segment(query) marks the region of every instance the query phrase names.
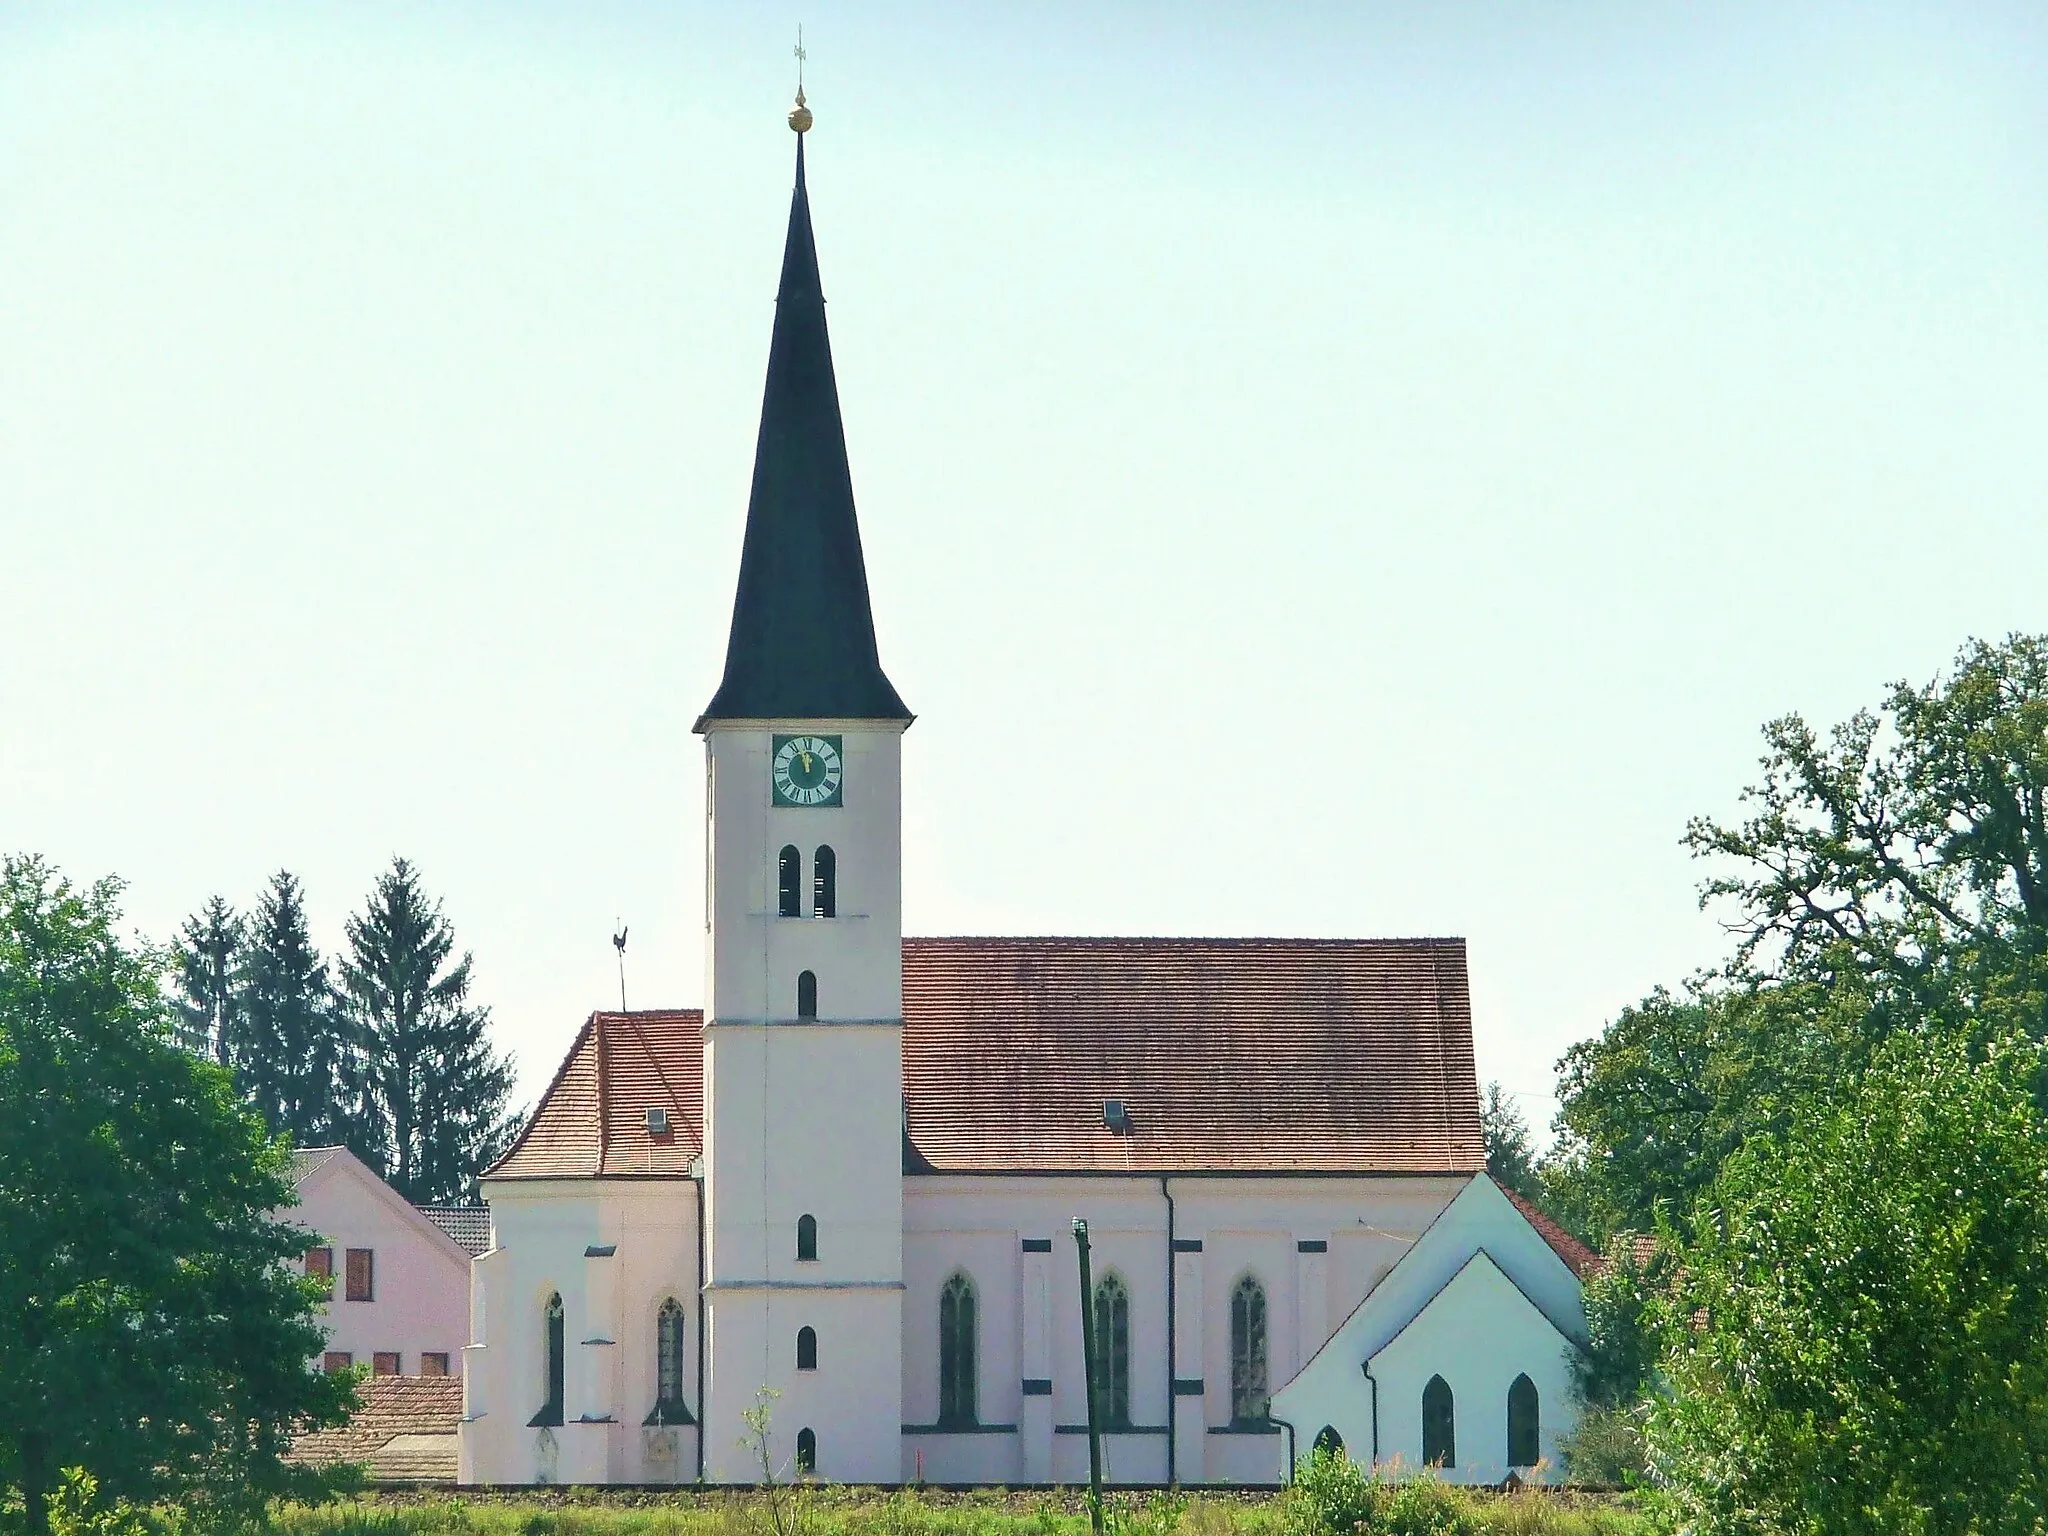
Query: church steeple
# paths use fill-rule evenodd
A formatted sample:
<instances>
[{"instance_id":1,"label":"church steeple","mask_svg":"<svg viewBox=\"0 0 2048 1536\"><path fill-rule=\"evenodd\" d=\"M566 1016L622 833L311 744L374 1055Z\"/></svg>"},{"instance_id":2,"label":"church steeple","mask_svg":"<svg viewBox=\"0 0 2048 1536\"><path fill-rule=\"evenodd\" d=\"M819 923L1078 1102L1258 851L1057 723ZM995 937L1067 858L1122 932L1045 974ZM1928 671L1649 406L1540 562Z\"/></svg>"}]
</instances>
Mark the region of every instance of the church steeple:
<instances>
[{"instance_id":1,"label":"church steeple","mask_svg":"<svg viewBox=\"0 0 2048 1536\"><path fill-rule=\"evenodd\" d=\"M880 666L829 341L805 179L803 134L812 120L800 97L790 123L799 133L795 182L776 309L745 536L723 679L696 728L718 721L805 718L909 721L912 717Z\"/></svg>"}]
</instances>

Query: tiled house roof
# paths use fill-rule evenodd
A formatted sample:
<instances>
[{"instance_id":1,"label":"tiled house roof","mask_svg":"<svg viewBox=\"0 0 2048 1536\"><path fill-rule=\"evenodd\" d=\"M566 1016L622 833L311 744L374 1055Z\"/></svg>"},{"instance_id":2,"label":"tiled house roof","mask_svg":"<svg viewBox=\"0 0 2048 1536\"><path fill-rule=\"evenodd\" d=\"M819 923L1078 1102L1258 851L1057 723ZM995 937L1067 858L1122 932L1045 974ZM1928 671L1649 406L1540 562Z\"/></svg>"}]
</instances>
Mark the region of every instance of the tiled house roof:
<instances>
[{"instance_id":1,"label":"tiled house roof","mask_svg":"<svg viewBox=\"0 0 2048 1536\"><path fill-rule=\"evenodd\" d=\"M904 941L906 1171L934 1173L1256 1172L1471 1173L1484 1167L1463 940L1400 941L942 938ZM498 1178L683 1175L702 1146L701 1013L689 1011L592 1015L513 1150L490 1174ZM657 1147L644 1129L648 1105L669 1107L674 1136ZM1104 1125L1105 1100L1124 1104L1129 1126L1122 1134Z\"/></svg>"},{"instance_id":2,"label":"tiled house roof","mask_svg":"<svg viewBox=\"0 0 2048 1536\"><path fill-rule=\"evenodd\" d=\"M336 1147L316 1147L312 1148L295 1149L292 1153L292 1178L295 1186L302 1185L330 1159L343 1149Z\"/></svg>"},{"instance_id":3,"label":"tiled house roof","mask_svg":"<svg viewBox=\"0 0 2048 1536\"><path fill-rule=\"evenodd\" d=\"M416 1208L433 1224L473 1256L489 1251L491 1239L491 1216L488 1206L425 1206Z\"/></svg>"},{"instance_id":4,"label":"tiled house roof","mask_svg":"<svg viewBox=\"0 0 2048 1536\"><path fill-rule=\"evenodd\" d=\"M344 1425L304 1435L294 1442L287 1460L314 1465L350 1462L362 1464L373 1481L454 1481L457 1425L462 1411L463 1383L459 1377L371 1376L357 1383L362 1406Z\"/></svg>"},{"instance_id":5,"label":"tiled house roof","mask_svg":"<svg viewBox=\"0 0 2048 1536\"><path fill-rule=\"evenodd\" d=\"M1531 1202L1511 1189L1502 1186L1502 1191L1572 1271L1580 1279L1601 1268L1605 1262L1600 1254L1571 1234Z\"/></svg>"}]
</instances>

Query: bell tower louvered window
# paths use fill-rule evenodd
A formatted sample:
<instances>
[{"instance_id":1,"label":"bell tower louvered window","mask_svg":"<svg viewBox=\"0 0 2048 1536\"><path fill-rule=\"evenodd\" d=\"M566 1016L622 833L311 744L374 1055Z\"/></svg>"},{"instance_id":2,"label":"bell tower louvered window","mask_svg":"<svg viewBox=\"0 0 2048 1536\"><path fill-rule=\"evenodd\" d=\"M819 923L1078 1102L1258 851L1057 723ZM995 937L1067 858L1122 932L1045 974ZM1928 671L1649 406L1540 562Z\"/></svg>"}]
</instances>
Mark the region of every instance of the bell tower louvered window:
<instances>
[{"instance_id":1,"label":"bell tower louvered window","mask_svg":"<svg viewBox=\"0 0 2048 1536\"><path fill-rule=\"evenodd\" d=\"M815 850L813 866L813 915L820 918L836 917L836 855L830 846L821 845Z\"/></svg>"},{"instance_id":2,"label":"bell tower louvered window","mask_svg":"<svg viewBox=\"0 0 2048 1536\"><path fill-rule=\"evenodd\" d=\"M801 917L801 853L795 845L784 845L778 857L778 915L787 918Z\"/></svg>"}]
</instances>

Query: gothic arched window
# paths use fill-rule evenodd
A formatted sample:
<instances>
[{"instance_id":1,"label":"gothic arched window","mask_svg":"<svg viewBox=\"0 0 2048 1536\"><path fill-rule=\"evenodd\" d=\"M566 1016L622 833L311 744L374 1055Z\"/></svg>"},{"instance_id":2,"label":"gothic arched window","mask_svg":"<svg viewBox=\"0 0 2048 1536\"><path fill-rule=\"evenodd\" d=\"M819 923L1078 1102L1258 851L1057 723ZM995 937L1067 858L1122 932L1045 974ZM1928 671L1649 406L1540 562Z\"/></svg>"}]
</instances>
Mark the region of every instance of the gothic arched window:
<instances>
[{"instance_id":1,"label":"gothic arched window","mask_svg":"<svg viewBox=\"0 0 2048 1536\"><path fill-rule=\"evenodd\" d=\"M1254 1276L1247 1274L1234 1287L1231 1300L1231 1387L1232 1423L1240 1425L1263 1424L1268 1416L1267 1299L1263 1288Z\"/></svg>"},{"instance_id":2,"label":"gothic arched window","mask_svg":"<svg viewBox=\"0 0 2048 1536\"><path fill-rule=\"evenodd\" d=\"M807 1325L799 1329L796 1339L796 1368L801 1371L813 1371L817 1369L818 1344L816 1330Z\"/></svg>"},{"instance_id":3,"label":"gothic arched window","mask_svg":"<svg viewBox=\"0 0 2048 1536\"><path fill-rule=\"evenodd\" d=\"M659 1423L685 1422L689 1416L683 1401L685 1316L682 1306L674 1297L665 1300L658 1310L656 1322L656 1401L654 1413Z\"/></svg>"},{"instance_id":4,"label":"gothic arched window","mask_svg":"<svg viewBox=\"0 0 2048 1536\"><path fill-rule=\"evenodd\" d=\"M1111 1428L1127 1428L1130 1422L1130 1302L1128 1288L1119 1276L1111 1272L1096 1285L1094 1299L1095 1386L1102 1423Z\"/></svg>"},{"instance_id":5,"label":"gothic arched window","mask_svg":"<svg viewBox=\"0 0 2048 1536\"><path fill-rule=\"evenodd\" d=\"M831 918L836 915L836 855L830 846L820 845L814 854L813 912L816 917Z\"/></svg>"},{"instance_id":6,"label":"gothic arched window","mask_svg":"<svg viewBox=\"0 0 2048 1536\"><path fill-rule=\"evenodd\" d=\"M946 1426L971 1426L978 1422L977 1387L977 1300L974 1285L964 1273L955 1273L941 1291L939 1308L940 1424Z\"/></svg>"},{"instance_id":7,"label":"gothic arched window","mask_svg":"<svg viewBox=\"0 0 2048 1536\"><path fill-rule=\"evenodd\" d=\"M818 1013L817 980L813 972L807 970L800 973L797 982L797 1016L801 1019L815 1019Z\"/></svg>"},{"instance_id":8,"label":"gothic arched window","mask_svg":"<svg viewBox=\"0 0 2048 1536\"><path fill-rule=\"evenodd\" d=\"M563 1422L565 1390L565 1329L563 1304L559 1293L552 1293L543 1307L543 1371L544 1403L530 1423L534 1425L560 1426Z\"/></svg>"},{"instance_id":9,"label":"gothic arched window","mask_svg":"<svg viewBox=\"0 0 2048 1536\"><path fill-rule=\"evenodd\" d=\"M814 1216L807 1213L799 1217L796 1230L796 1259L801 1262L816 1262L818 1257L817 1236L817 1222Z\"/></svg>"},{"instance_id":10,"label":"gothic arched window","mask_svg":"<svg viewBox=\"0 0 2048 1536\"><path fill-rule=\"evenodd\" d=\"M801 854L795 845L785 845L780 851L778 859L778 914L782 917L797 917L801 915Z\"/></svg>"},{"instance_id":11,"label":"gothic arched window","mask_svg":"<svg viewBox=\"0 0 2048 1536\"><path fill-rule=\"evenodd\" d=\"M1343 1439L1333 1426L1327 1424L1317 1433L1312 1446L1312 1454L1334 1457L1343 1457L1345 1452Z\"/></svg>"},{"instance_id":12,"label":"gothic arched window","mask_svg":"<svg viewBox=\"0 0 2048 1536\"><path fill-rule=\"evenodd\" d=\"M1454 1407L1452 1390L1441 1375L1434 1375L1426 1385L1422 1395L1422 1460L1425 1465L1452 1468L1456 1466Z\"/></svg>"},{"instance_id":13,"label":"gothic arched window","mask_svg":"<svg viewBox=\"0 0 2048 1536\"><path fill-rule=\"evenodd\" d=\"M796 1440L795 1470L799 1473L814 1473L816 1469L816 1436L811 1428L806 1427L799 1430Z\"/></svg>"},{"instance_id":14,"label":"gothic arched window","mask_svg":"<svg viewBox=\"0 0 2048 1536\"><path fill-rule=\"evenodd\" d=\"M1540 1460L1540 1405L1538 1389L1526 1374L1520 1374L1512 1384L1507 1396L1507 1428L1508 1462L1511 1467L1531 1467Z\"/></svg>"}]
</instances>

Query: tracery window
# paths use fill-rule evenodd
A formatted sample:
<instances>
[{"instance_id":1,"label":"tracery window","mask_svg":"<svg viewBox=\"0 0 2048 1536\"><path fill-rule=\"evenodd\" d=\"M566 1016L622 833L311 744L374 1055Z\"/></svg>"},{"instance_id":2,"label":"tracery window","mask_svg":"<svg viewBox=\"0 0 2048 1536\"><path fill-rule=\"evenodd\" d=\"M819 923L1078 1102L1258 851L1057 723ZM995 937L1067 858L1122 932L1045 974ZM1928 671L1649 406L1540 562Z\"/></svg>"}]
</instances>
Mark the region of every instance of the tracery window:
<instances>
[{"instance_id":1,"label":"tracery window","mask_svg":"<svg viewBox=\"0 0 2048 1536\"><path fill-rule=\"evenodd\" d=\"M654 1415L658 1423L686 1422L689 1416L683 1401L685 1318L682 1306L673 1296L664 1300L657 1313L656 1326L656 1400Z\"/></svg>"},{"instance_id":2,"label":"tracery window","mask_svg":"<svg viewBox=\"0 0 2048 1536\"><path fill-rule=\"evenodd\" d=\"M1264 1424L1268 1417L1267 1297L1256 1277L1247 1274L1236 1284L1231 1297L1231 1357L1232 1423L1240 1425Z\"/></svg>"},{"instance_id":3,"label":"tracery window","mask_svg":"<svg viewBox=\"0 0 2048 1536\"><path fill-rule=\"evenodd\" d=\"M1454 1401L1451 1388L1441 1375L1435 1375L1428 1382L1422 1395L1422 1459L1425 1465L1452 1468L1456 1466Z\"/></svg>"},{"instance_id":4,"label":"tracery window","mask_svg":"<svg viewBox=\"0 0 2048 1536\"><path fill-rule=\"evenodd\" d=\"M942 1289L939 1306L940 1424L944 1426L971 1426L978 1422L977 1385L977 1298L973 1282L963 1273L955 1273Z\"/></svg>"},{"instance_id":5,"label":"tracery window","mask_svg":"<svg viewBox=\"0 0 2048 1536\"><path fill-rule=\"evenodd\" d=\"M1511 1467L1533 1467L1540 1459L1540 1399L1536 1386L1526 1374L1520 1374L1512 1384L1507 1397L1507 1430L1508 1460Z\"/></svg>"},{"instance_id":6,"label":"tracery window","mask_svg":"<svg viewBox=\"0 0 2048 1536\"><path fill-rule=\"evenodd\" d=\"M1095 1386L1102 1424L1111 1428L1127 1428L1130 1423L1130 1301L1128 1287L1113 1271L1096 1284L1094 1298Z\"/></svg>"}]
</instances>

